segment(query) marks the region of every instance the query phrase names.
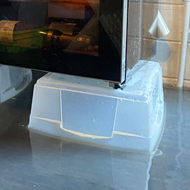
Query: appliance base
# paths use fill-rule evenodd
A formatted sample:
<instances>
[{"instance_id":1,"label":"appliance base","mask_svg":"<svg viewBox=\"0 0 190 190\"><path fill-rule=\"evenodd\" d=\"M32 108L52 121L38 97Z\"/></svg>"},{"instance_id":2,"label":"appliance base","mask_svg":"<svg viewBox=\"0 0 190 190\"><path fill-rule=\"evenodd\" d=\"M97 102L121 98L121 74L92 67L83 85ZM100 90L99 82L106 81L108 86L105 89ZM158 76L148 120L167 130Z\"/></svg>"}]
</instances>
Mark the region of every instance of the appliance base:
<instances>
[{"instance_id":1,"label":"appliance base","mask_svg":"<svg viewBox=\"0 0 190 190\"><path fill-rule=\"evenodd\" d=\"M128 149L145 151L149 152L155 150L158 145L160 139L163 131L164 111L163 91L162 82L162 73L160 65L157 62L139 61L134 68L127 73L127 81L124 89L114 89L110 87L108 82L72 76L57 74L53 73L49 73L37 81L34 90L33 100L29 126L29 130L60 138L68 139L69 141L73 141L90 144L95 146L106 147L117 149Z\"/></svg>"}]
</instances>

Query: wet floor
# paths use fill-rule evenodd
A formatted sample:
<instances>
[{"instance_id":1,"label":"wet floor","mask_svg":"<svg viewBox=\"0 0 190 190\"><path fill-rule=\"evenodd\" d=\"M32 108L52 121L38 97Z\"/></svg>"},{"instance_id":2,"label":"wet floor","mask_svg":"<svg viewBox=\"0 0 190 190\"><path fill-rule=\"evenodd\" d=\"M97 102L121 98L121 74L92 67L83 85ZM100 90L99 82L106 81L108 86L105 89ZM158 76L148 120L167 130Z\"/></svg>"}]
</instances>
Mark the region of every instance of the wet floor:
<instances>
[{"instance_id":1,"label":"wet floor","mask_svg":"<svg viewBox=\"0 0 190 190\"><path fill-rule=\"evenodd\" d=\"M28 190L32 189L43 190L71 190L75 189L80 190L108 190L112 189L117 190L190 190L190 91L180 92L176 90L164 90L166 106L166 120L164 133L156 155L130 152L125 152L86 146L51 138L34 133L30 133L27 128L31 106L33 85L35 81L42 73L35 73L35 78L33 82L24 92L0 105L0 190Z\"/></svg>"}]
</instances>

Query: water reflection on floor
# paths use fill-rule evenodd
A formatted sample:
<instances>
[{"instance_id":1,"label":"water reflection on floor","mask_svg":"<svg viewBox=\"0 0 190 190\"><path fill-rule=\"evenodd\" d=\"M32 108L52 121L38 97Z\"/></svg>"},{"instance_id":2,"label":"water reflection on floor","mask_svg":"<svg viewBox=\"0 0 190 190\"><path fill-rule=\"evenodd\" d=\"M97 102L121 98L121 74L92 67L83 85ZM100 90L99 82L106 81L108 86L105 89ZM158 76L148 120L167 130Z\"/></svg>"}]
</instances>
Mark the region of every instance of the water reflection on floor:
<instances>
[{"instance_id":1,"label":"water reflection on floor","mask_svg":"<svg viewBox=\"0 0 190 190\"><path fill-rule=\"evenodd\" d=\"M159 150L152 159L153 154L147 154L127 152L98 148L66 142L66 141L55 139L34 133L29 133L27 127L30 110L32 93L32 84L23 93L12 99L0 105L0 189L5 190L28 190L32 189L43 190L63 190L84 189L101 190L113 189L124 190L143 190L147 189L152 190L186 190L190 189L190 111L190 92L186 91L182 94L174 90L165 90L166 112L166 124L164 134L160 144Z\"/></svg>"},{"instance_id":2,"label":"water reflection on floor","mask_svg":"<svg viewBox=\"0 0 190 190\"><path fill-rule=\"evenodd\" d=\"M148 172L150 168L151 164L151 155L146 154L142 154L132 153L120 151L108 150L71 143L66 142L41 136L31 132L32 159L32 163L35 170L38 174L51 178L51 177L55 178L54 181L57 187L55 189L125 189L147 189L148 185Z\"/></svg>"},{"instance_id":3,"label":"water reflection on floor","mask_svg":"<svg viewBox=\"0 0 190 190\"><path fill-rule=\"evenodd\" d=\"M152 166L150 172L149 189L153 190L157 190L159 186L159 190L190 190L190 91L184 91L184 92L173 90L165 90L166 114L166 120L165 129L159 148L163 153L161 156L155 157L153 159Z\"/></svg>"}]
</instances>

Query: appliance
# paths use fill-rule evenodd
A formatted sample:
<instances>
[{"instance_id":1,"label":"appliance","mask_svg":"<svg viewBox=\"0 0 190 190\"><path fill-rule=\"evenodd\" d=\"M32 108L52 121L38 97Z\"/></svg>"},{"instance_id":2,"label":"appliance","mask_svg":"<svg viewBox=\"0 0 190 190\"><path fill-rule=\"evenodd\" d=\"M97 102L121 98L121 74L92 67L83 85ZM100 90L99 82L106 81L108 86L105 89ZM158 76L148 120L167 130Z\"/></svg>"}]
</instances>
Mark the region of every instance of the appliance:
<instances>
[{"instance_id":1,"label":"appliance","mask_svg":"<svg viewBox=\"0 0 190 190\"><path fill-rule=\"evenodd\" d=\"M80 76L105 80L116 84L125 82L126 78L126 55L128 7L128 0L72 0L28 1L12 1L4 0L0 5L0 63L2 64L60 73Z\"/></svg>"}]
</instances>

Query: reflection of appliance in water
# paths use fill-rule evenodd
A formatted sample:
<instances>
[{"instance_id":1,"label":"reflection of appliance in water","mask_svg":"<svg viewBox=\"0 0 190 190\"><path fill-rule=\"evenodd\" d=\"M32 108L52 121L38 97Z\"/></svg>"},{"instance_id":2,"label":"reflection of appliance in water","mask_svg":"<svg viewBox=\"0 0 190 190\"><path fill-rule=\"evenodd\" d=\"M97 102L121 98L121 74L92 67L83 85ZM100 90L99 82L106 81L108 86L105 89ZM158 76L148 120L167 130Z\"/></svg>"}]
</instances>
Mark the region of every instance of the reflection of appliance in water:
<instances>
[{"instance_id":1,"label":"reflection of appliance in water","mask_svg":"<svg viewBox=\"0 0 190 190\"><path fill-rule=\"evenodd\" d=\"M88 146L61 140L49 137L30 131L30 139L32 151L32 159L33 167L36 173L49 177L64 176L64 179L68 179L69 183L61 179L61 189L68 189L71 183L73 187L84 187L82 188L76 188L79 189L85 189L85 187L89 187L86 189L114 189L147 190L148 188L149 173L151 166L154 152L145 154L143 153L125 151L109 149L105 149L101 148ZM59 188L58 182L56 188Z\"/></svg>"}]
</instances>

